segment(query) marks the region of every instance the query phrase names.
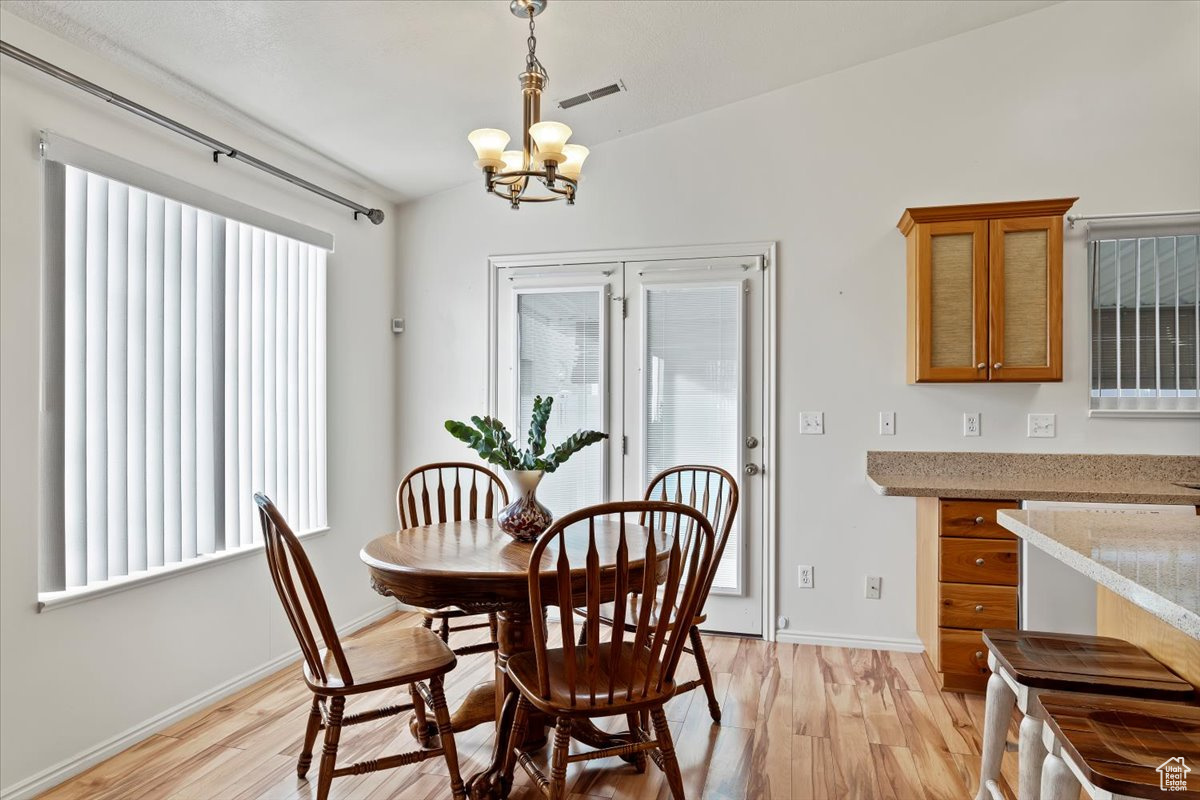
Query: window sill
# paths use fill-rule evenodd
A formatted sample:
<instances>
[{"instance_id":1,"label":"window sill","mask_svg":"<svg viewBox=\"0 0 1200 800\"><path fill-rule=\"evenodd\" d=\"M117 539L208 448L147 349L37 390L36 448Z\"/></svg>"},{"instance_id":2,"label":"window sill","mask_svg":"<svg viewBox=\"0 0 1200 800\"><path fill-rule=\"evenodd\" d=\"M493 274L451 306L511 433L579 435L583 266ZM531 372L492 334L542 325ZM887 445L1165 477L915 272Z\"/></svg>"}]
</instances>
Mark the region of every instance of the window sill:
<instances>
[{"instance_id":1,"label":"window sill","mask_svg":"<svg viewBox=\"0 0 1200 800\"><path fill-rule=\"evenodd\" d=\"M39 593L36 608L38 613L71 605L153 583L261 553L264 548L262 542L237 549L204 556L182 563L160 567L113 579L92 585L53 592ZM297 534L299 539L314 538L329 532L328 526Z\"/></svg>"},{"instance_id":2,"label":"window sill","mask_svg":"<svg viewBox=\"0 0 1200 800\"><path fill-rule=\"evenodd\" d=\"M1141 419L1200 419L1200 410L1188 409L1090 409L1088 413L1089 418L1118 418Z\"/></svg>"}]
</instances>

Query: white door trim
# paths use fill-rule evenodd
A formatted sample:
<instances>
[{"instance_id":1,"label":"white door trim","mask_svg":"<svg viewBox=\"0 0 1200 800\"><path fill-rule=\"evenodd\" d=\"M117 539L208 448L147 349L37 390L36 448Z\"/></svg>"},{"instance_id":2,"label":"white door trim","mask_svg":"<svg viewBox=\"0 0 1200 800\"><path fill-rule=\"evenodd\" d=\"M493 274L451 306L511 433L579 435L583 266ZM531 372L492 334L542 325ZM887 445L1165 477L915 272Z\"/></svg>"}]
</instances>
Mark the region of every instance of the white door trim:
<instances>
[{"instance_id":1,"label":"white door trim","mask_svg":"<svg viewBox=\"0 0 1200 800\"><path fill-rule=\"evenodd\" d=\"M489 414L496 413L498 405L498 344L495 332L498 316L500 270L507 268L723 257L762 258L764 271L763 346L764 403L761 453L763 508L762 558L763 596L762 627L765 641L776 641L777 581L777 481L776 477L777 403L777 321L776 303L777 243L772 241L705 245L551 252L547 253L495 255L488 257L487 362Z\"/></svg>"}]
</instances>

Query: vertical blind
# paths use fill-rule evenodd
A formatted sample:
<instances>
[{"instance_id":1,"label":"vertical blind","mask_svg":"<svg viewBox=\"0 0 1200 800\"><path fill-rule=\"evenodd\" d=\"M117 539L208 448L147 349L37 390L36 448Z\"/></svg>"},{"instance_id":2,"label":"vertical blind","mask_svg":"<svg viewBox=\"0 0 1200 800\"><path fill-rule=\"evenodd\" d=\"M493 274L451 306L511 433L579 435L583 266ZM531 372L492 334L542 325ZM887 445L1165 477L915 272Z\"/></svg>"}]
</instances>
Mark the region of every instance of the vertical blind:
<instances>
[{"instance_id":1,"label":"vertical blind","mask_svg":"<svg viewBox=\"0 0 1200 800\"><path fill-rule=\"evenodd\" d=\"M1095 409L1200 410L1200 395L1197 378L1200 373L1200 271L1197 235L1149 235L1091 239L1090 248L1092 294L1091 313L1091 407Z\"/></svg>"},{"instance_id":2,"label":"vertical blind","mask_svg":"<svg viewBox=\"0 0 1200 800\"><path fill-rule=\"evenodd\" d=\"M692 287L661 286L646 289L644 306L646 339L644 356L645 406L644 485L661 470L680 464L713 464L735 475L739 472L742 390L742 287L740 283ZM740 591L742 566L739 522L736 518L712 586L715 592ZM715 505L716 485L709 492ZM703 509L714 516L715 509Z\"/></svg>"},{"instance_id":3,"label":"vertical blind","mask_svg":"<svg viewBox=\"0 0 1200 800\"><path fill-rule=\"evenodd\" d=\"M252 495L261 490L272 496L297 531L326 526L326 250L65 164L47 161L47 325L48 374L62 379L48 388L50 491L43 534L41 592L67 590L168 567L258 542Z\"/></svg>"}]
</instances>

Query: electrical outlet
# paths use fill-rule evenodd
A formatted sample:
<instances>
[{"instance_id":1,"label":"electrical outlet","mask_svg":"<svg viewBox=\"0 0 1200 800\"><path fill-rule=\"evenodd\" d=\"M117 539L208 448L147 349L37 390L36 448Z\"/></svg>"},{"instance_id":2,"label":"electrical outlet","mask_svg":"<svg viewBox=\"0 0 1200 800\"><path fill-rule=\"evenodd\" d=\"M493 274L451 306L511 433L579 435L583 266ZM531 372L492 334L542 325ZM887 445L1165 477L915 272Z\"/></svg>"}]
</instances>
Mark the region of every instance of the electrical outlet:
<instances>
[{"instance_id":1,"label":"electrical outlet","mask_svg":"<svg viewBox=\"0 0 1200 800\"><path fill-rule=\"evenodd\" d=\"M804 589L812 589L814 584L813 571L812 565L799 565L798 570L798 587Z\"/></svg>"},{"instance_id":2,"label":"electrical outlet","mask_svg":"<svg viewBox=\"0 0 1200 800\"><path fill-rule=\"evenodd\" d=\"M895 435L896 415L894 411L879 412L879 434L887 436Z\"/></svg>"},{"instance_id":3,"label":"electrical outlet","mask_svg":"<svg viewBox=\"0 0 1200 800\"><path fill-rule=\"evenodd\" d=\"M824 433L823 420L823 412L801 412L800 419L801 435L821 435Z\"/></svg>"},{"instance_id":4,"label":"electrical outlet","mask_svg":"<svg viewBox=\"0 0 1200 800\"><path fill-rule=\"evenodd\" d=\"M1027 437L1040 438L1054 438L1056 435L1056 414L1030 413L1027 417Z\"/></svg>"},{"instance_id":5,"label":"electrical outlet","mask_svg":"<svg viewBox=\"0 0 1200 800\"><path fill-rule=\"evenodd\" d=\"M981 435L981 416L980 412L965 412L963 415L963 437L977 437Z\"/></svg>"},{"instance_id":6,"label":"electrical outlet","mask_svg":"<svg viewBox=\"0 0 1200 800\"><path fill-rule=\"evenodd\" d=\"M867 576L865 583L865 597L868 599L880 599L881 595L881 586L882 580L880 576Z\"/></svg>"}]
</instances>

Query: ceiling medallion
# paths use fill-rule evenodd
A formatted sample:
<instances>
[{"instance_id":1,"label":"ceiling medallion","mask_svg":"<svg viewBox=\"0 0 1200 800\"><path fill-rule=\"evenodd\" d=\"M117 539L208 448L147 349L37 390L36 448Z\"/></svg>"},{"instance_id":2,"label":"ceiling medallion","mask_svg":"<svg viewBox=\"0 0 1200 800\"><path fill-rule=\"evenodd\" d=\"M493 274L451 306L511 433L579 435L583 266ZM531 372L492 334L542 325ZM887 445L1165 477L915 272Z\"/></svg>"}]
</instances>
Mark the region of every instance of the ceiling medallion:
<instances>
[{"instance_id":1,"label":"ceiling medallion","mask_svg":"<svg viewBox=\"0 0 1200 800\"><path fill-rule=\"evenodd\" d=\"M548 0L510 0L510 9L515 16L528 19L529 31L525 71L519 76L523 97L523 129L521 150L504 150L511 138L507 132L491 128L476 129L467 136L478 156L475 165L483 170L486 191L507 200L514 211L523 202L547 202L565 199L568 205L574 204L581 167L589 152L588 147L567 143L572 131L566 124L540 120L541 95L548 82L547 72L536 56L536 38L534 32L534 17L546 8ZM550 193L533 195L529 190L536 180Z\"/></svg>"}]
</instances>

